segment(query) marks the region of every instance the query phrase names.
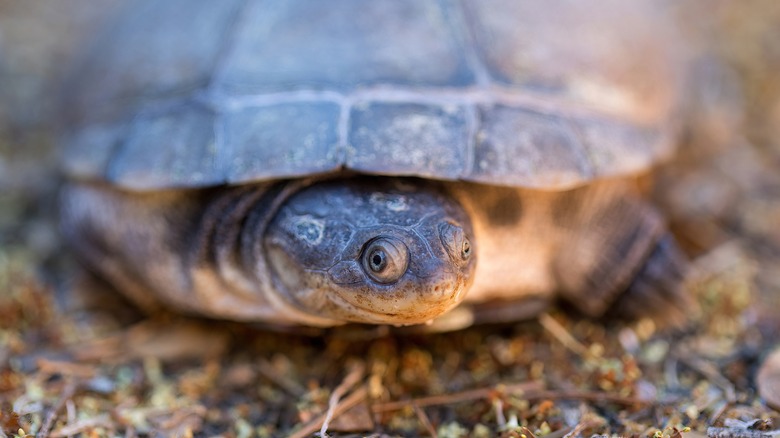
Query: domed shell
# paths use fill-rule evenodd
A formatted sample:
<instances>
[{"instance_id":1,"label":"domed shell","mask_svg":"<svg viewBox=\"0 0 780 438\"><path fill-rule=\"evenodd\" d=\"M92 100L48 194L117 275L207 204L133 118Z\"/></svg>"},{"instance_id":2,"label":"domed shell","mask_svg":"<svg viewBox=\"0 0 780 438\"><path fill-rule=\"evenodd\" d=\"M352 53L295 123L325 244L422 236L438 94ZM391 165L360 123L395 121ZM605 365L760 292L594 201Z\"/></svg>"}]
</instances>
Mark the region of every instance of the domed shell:
<instances>
[{"instance_id":1,"label":"domed shell","mask_svg":"<svg viewBox=\"0 0 780 438\"><path fill-rule=\"evenodd\" d=\"M128 7L97 41L67 104L71 129L63 155L65 170L72 178L102 180L129 189L140 190L232 184L350 170L368 174L403 175L550 189L574 187L595 178L638 172L672 152L683 61L671 21L658 2L599 1L599 7L575 0L443 0L439 1L291 0L141 0L128 3Z\"/></svg>"}]
</instances>

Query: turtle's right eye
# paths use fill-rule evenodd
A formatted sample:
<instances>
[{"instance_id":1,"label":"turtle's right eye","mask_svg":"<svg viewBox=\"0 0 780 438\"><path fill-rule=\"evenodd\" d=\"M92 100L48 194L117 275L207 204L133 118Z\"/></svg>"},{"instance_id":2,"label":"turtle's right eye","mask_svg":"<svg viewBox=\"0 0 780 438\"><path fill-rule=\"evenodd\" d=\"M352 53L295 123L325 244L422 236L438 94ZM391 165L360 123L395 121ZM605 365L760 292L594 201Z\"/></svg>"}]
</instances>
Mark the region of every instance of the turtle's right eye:
<instances>
[{"instance_id":1,"label":"turtle's right eye","mask_svg":"<svg viewBox=\"0 0 780 438\"><path fill-rule=\"evenodd\" d=\"M406 245L402 242L394 238L386 237L379 237L368 242L363 251L361 256L363 269L373 280L384 284L393 283L403 276L407 268L409 260L409 254Z\"/></svg>"}]
</instances>

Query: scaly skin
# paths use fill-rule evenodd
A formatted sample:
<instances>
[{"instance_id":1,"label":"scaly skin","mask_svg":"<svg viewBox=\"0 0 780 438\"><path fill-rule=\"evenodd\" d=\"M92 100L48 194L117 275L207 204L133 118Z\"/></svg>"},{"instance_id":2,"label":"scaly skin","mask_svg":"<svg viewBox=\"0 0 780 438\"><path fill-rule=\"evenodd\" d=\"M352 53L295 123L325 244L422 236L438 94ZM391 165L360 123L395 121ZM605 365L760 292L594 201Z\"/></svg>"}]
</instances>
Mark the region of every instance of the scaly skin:
<instances>
[{"instance_id":1,"label":"scaly skin","mask_svg":"<svg viewBox=\"0 0 780 438\"><path fill-rule=\"evenodd\" d=\"M472 314L467 323L522 319L537 313L559 295L590 316L599 316L614 308L631 317L679 307L688 301L679 286L685 262L666 233L659 215L642 200L629 179L606 180L564 193L460 183L435 182L411 178L353 177L300 180L201 190L171 190L145 194L118 190L104 185L76 183L63 190L63 228L72 245L85 260L135 301L147 306L164 305L187 312L222 318L285 325L333 326L349 322L401 325L418 324L434 320L464 301L462 309Z\"/></svg>"}]
</instances>

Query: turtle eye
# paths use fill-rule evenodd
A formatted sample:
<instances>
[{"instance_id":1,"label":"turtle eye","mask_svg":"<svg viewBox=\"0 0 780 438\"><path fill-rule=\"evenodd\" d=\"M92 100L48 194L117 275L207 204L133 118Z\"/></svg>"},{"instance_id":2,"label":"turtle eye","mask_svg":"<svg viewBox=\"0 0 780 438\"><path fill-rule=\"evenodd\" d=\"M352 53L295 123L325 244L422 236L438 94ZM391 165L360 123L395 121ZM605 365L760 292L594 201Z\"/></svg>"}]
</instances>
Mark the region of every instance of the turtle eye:
<instances>
[{"instance_id":1,"label":"turtle eye","mask_svg":"<svg viewBox=\"0 0 780 438\"><path fill-rule=\"evenodd\" d=\"M440 237L444 245L451 257L465 261L469 259L472 253L472 247L470 242L462 228L459 226L449 222L444 222L439 227Z\"/></svg>"},{"instance_id":2,"label":"turtle eye","mask_svg":"<svg viewBox=\"0 0 780 438\"><path fill-rule=\"evenodd\" d=\"M466 260L470 257L471 253L471 246L469 241L466 237L464 239L461 246L461 259Z\"/></svg>"},{"instance_id":3,"label":"turtle eye","mask_svg":"<svg viewBox=\"0 0 780 438\"><path fill-rule=\"evenodd\" d=\"M365 271L373 280L385 284L397 281L405 272L408 265L409 256L407 247L404 243L394 238L382 237L370 241L365 247L362 254L362 264Z\"/></svg>"}]
</instances>

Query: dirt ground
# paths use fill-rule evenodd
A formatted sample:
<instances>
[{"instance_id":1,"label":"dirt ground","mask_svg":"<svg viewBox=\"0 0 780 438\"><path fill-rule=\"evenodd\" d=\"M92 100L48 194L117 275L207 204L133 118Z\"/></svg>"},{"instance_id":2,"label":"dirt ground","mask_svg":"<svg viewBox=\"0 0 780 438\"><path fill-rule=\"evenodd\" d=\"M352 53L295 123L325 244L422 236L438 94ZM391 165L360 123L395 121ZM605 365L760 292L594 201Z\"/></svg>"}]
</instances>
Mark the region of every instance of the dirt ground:
<instances>
[{"instance_id":1,"label":"dirt ground","mask_svg":"<svg viewBox=\"0 0 780 438\"><path fill-rule=\"evenodd\" d=\"M612 434L654 437L740 436L745 437L780 436L780 353L771 354L780 343L780 31L780 3L773 0L743 2L723 1L678 3L679 14L695 50L693 116L676 158L656 172L654 196L694 263L686 285L700 306L689 310L691 323L682 330L662 331L651 321L592 321L558 308L537 319L512 325L483 326L446 334L399 333L385 328L345 328L325 332L279 333L250 325L185 318L174 315L141 315L105 286L84 275L59 240L56 224L58 94L82 38L114 12L117 2L85 0L35 2L0 0L0 436L205 436L243 437L310 436L326 429L329 436L554 437Z\"/></svg>"}]
</instances>

